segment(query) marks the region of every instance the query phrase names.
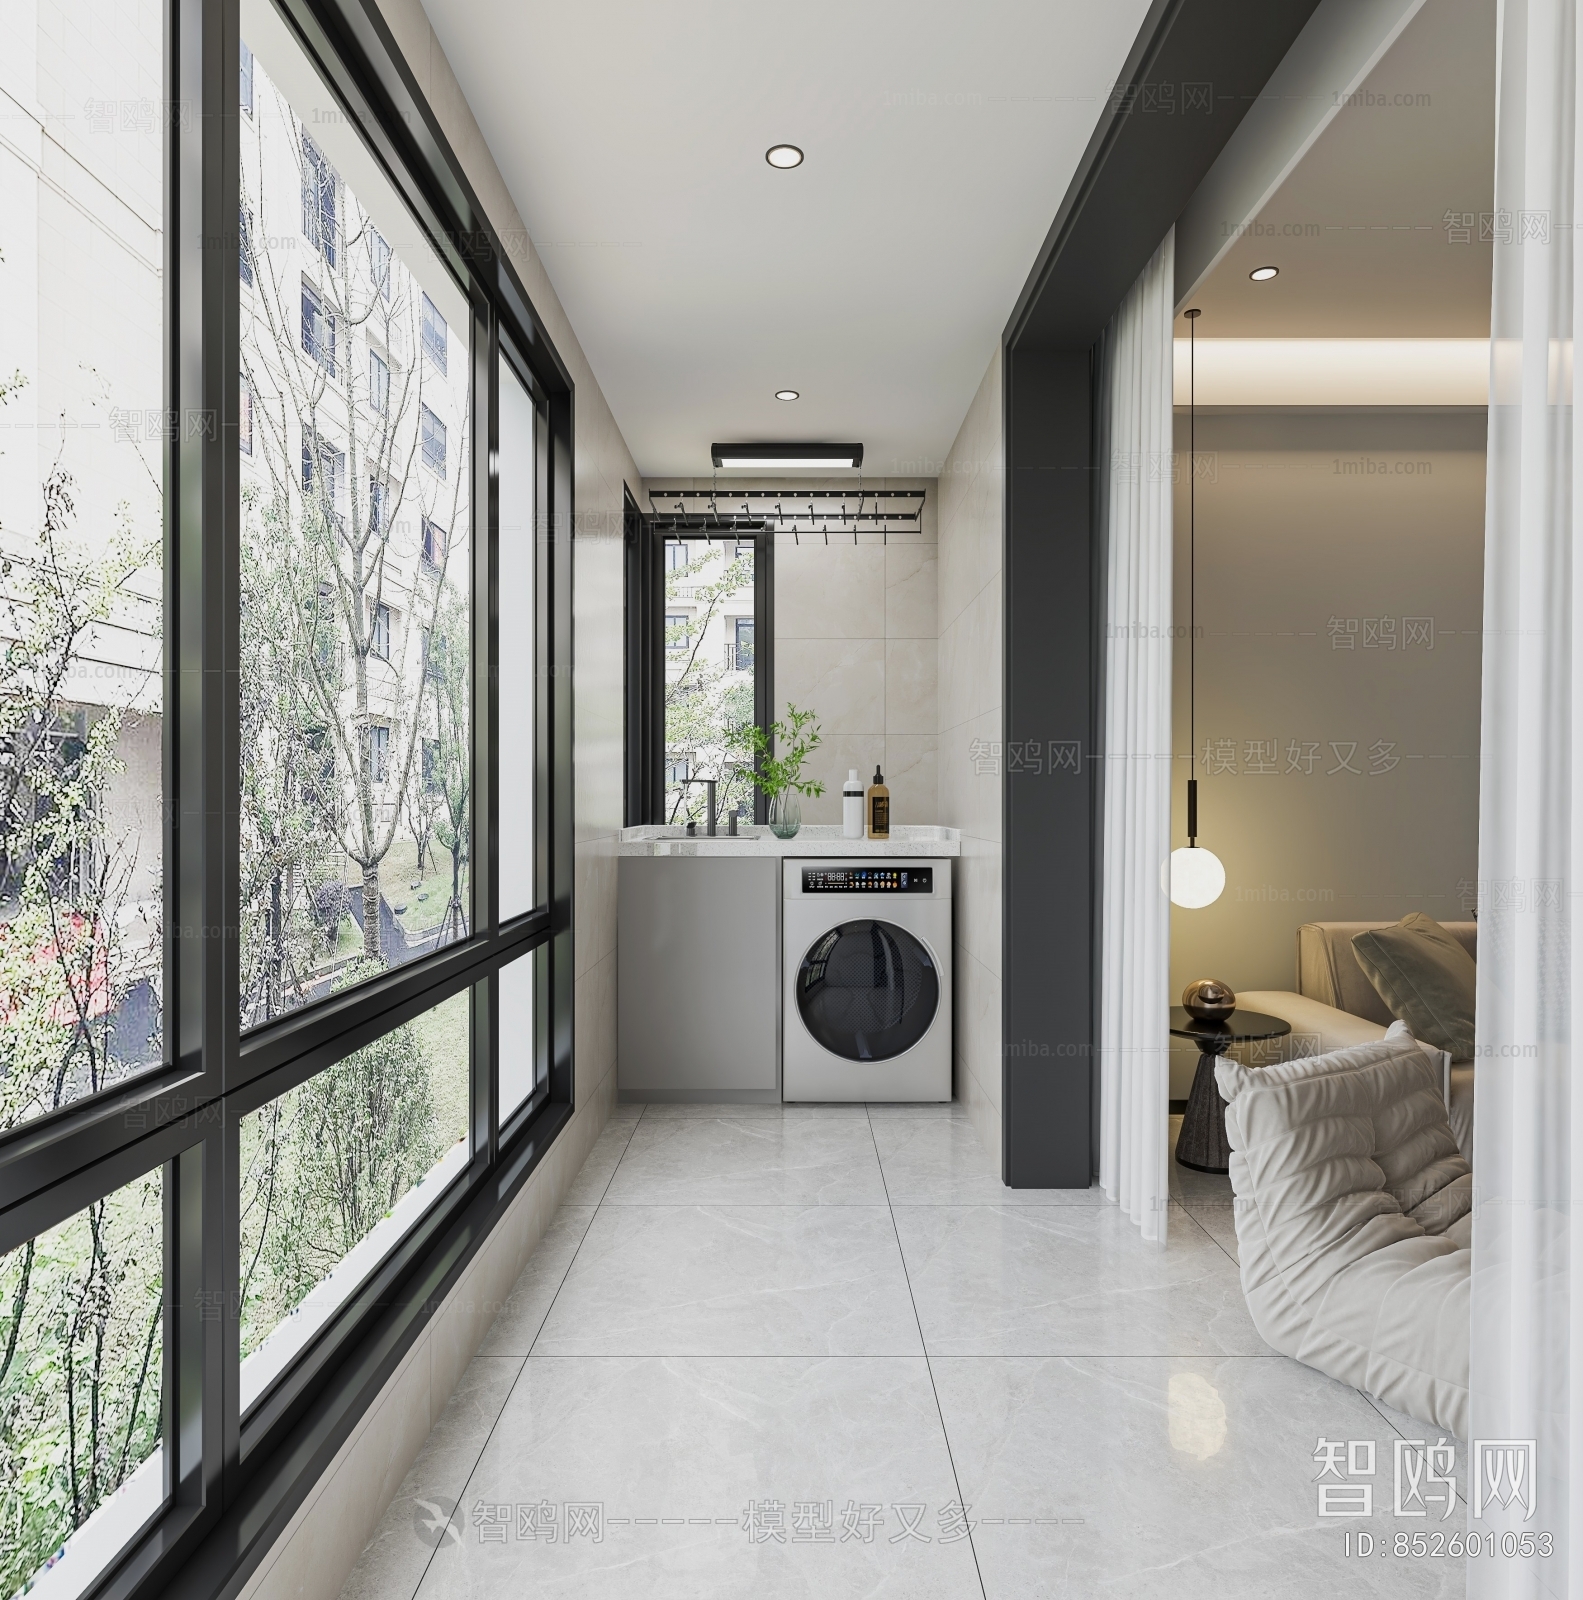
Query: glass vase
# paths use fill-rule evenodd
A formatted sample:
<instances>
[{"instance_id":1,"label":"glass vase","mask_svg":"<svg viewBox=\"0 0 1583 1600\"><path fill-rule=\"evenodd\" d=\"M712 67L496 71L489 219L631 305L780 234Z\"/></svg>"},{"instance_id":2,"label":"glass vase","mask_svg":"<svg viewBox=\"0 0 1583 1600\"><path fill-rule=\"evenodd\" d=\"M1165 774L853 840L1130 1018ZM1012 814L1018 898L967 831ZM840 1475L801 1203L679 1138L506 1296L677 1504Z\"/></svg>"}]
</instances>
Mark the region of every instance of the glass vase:
<instances>
[{"instance_id":1,"label":"glass vase","mask_svg":"<svg viewBox=\"0 0 1583 1600\"><path fill-rule=\"evenodd\" d=\"M768 824L772 832L780 839L790 839L798 833L801 822L800 797L797 792L788 790L777 793L771 797L768 810Z\"/></svg>"}]
</instances>

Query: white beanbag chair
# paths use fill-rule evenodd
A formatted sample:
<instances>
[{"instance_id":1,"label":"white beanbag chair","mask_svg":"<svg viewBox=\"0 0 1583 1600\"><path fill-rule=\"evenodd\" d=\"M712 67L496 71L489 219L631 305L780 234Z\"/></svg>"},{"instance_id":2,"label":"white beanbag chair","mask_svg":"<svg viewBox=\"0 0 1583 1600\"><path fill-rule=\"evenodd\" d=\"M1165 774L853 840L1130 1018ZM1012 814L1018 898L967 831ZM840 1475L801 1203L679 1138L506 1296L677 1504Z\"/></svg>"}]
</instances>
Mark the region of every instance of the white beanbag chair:
<instances>
[{"instance_id":1,"label":"white beanbag chair","mask_svg":"<svg viewBox=\"0 0 1583 1600\"><path fill-rule=\"evenodd\" d=\"M1274 1348L1463 1439L1467 1429L1472 1175L1451 1131L1442 1094L1441 1053L1424 1048L1399 1021L1378 1041L1262 1068L1248 1068L1222 1058L1215 1070L1226 1111L1242 1282L1250 1313L1261 1336Z\"/></svg>"}]
</instances>

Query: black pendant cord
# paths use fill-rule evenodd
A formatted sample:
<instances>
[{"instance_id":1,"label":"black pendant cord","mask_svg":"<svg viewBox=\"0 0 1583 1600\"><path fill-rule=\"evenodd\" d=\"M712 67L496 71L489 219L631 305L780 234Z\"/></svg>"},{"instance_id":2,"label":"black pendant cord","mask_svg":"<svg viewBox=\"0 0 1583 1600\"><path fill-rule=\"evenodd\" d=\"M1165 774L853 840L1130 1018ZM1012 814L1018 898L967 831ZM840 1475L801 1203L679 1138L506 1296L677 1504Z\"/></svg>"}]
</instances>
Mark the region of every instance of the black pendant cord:
<instances>
[{"instance_id":1,"label":"black pendant cord","mask_svg":"<svg viewBox=\"0 0 1583 1600\"><path fill-rule=\"evenodd\" d=\"M1196 320L1202 314L1197 307L1183 313L1189 321L1190 343L1190 483L1189 487L1190 527L1190 629L1189 633L1190 685L1190 773L1187 796L1187 829L1190 847L1196 847L1197 818L1196 739L1196 341Z\"/></svg>"}]
</instances>

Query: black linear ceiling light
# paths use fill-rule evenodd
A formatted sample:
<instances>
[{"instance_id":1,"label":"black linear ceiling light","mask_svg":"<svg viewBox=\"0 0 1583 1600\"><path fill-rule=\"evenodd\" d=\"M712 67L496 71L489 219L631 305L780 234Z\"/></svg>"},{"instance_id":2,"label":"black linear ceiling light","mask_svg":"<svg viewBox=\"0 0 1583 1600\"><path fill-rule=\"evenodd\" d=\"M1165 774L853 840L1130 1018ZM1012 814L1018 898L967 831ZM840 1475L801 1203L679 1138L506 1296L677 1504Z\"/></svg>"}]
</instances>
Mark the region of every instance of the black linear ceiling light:
<instances>
[{"instance_id":1,"label":"black linear ceiling light","mask_svg":"<svg viewBox=\"0 0 1583 1600\"><path fill-rule=\"evenodd\" d=\"M839 470L861 468L863 460L863 445L859 443L750 443L716 443L711 446L712 463L716 468L762 470L799 469Z\"/></svg>"}]
</instances>

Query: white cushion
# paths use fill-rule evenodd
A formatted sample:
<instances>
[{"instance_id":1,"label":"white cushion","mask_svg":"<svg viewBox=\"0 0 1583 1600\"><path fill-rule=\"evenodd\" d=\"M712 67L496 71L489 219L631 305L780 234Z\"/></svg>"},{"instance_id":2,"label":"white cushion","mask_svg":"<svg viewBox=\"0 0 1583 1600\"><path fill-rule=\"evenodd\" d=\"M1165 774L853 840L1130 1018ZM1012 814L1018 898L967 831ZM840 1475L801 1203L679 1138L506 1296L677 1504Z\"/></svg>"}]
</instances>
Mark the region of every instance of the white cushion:
<instances>
[{"instance_id":1,"label":"white cushion","mask_svg":"<svg viewBox=\"0 0 1583 1600\"><path fill-rule=\"evenodd\" d=\"M1238 1008L1275 1016L1288 1022L1293 1032L1277 1039L1232 1047L1231 1056L1251 1066L1321 1054L1386 1037L1386 1026L1340 1010L1303 994L1287 991L1247 991L1238 993ZM1471 1162L1473 1114L1474 1072L1472 1061L1447 1061L1445 1055L1420 1041L1420 1046L1440 1063L1451 1126L1462 1154Z\"/></svg>"},{"instance_id":2,"label":"white cushion","mask_svg":"<svg viewBox=\"0 0 1583 1600\"><path fill-rule=\"evenodd\" d=\"M1439 1052L1426 1052L1398 1022L1383 1039L1253 1070L1223 1058L1215 1069L1227 1116L1243 1289L1256 1327L1272 1347L1462 1438L1467 1432L1471 1174L1446 1117Z\"/></svg>"}]
</instances>

